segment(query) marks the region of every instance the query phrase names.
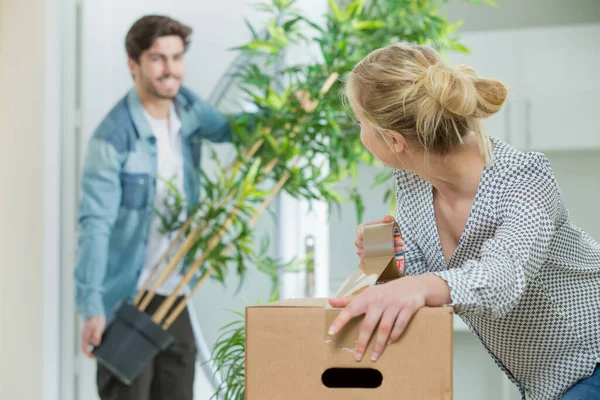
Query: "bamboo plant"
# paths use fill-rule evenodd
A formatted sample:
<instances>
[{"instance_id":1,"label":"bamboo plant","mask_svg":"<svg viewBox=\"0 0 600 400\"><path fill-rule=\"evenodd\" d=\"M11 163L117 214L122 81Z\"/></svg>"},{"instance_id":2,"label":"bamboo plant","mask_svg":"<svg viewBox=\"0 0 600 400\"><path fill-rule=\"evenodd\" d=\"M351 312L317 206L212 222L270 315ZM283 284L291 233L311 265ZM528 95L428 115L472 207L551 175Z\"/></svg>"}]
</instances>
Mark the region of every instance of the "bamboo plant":
<instances>
[{"instance_id":1,"label":"bamboo plant","mask_svg":"<svg viewBox=\"0 0 600 400\"><path fill-rule=\"evenodd\" d=\"M356 0L339 3L329 0L330 13L325 16L325 25L319 25L305 16L295 5L295 0L270 0L270 3L260 3L256 6L269 15L263 29L259 30L247 23L252 40L234 50L249 56L249 61L234 72L241 92L240 104L251 105L256 111L241 114L231 120L235 150L234 161L225 166L215 153L212 158L217 167L217 176L202 175L203 196L200 204L190 209L175 188L166 213L161 215L164 231L176 237L133 303L144 311L160 285L171 273L183 272L183 281L152 315L153 320L167 329L183 309L198 288L211 276L223 283L230 267L235 267L241 283L249 265L257 265L274 279L274 291L270 299L277 299L276 284L278 270L285 267L280 261L265 257L266 251L257 245L252 226L278 194L284 191L295 198L323 201L332 207L345 200L354 201L359 221L362 213L362 201L356 186L343 195L334 190L335 185L350 176L356 177L359 164L376 162L363 148L359 135L359 128L341 100L340 92L344 77L358 61L374 49L399 41L427 44L441 51L468 51L459 42L456 32L461 23L450 23L437 12L445 0ZM214 350L214 361L224 380L215 396L227 400L244 399L244 324L241 320L226 326ZM285 62L286 51L297 44L318 44L319 54L314 59L291 65ZM184 301L175 304L176 299L187 286L192 286ZM383 173L374 183L389 183L391 176ZM189 216L184 222L177 217L186 209ZM165 261L169 265L162 271L157 267Z\"/></svg>"}]
</instances>

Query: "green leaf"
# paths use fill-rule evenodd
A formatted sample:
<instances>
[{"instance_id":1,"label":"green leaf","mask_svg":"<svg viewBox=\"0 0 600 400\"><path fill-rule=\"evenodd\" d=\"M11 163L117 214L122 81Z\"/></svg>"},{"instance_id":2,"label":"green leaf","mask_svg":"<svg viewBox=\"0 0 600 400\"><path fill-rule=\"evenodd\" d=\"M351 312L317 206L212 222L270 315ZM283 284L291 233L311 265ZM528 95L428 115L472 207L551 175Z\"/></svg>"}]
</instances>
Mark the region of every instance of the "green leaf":
<instances>
[{"instance_id":1,"label":"green leaf","mask_svg":"<svg viewBox=\"0 0 600 400\"><path fill-rule=\"evenodd\" d=\"M278 151L279 149L277 142L274 140L273 136L269 134L265 134L264 137L265 140L273 150Z\"/></svg>"},{"instance_id":2,"label":"green leaf","mask_svg":"<svg viewBox=\"0 0 600 400\"><path fill-rule=\"evenodd\" d=\"M328 0L330 8L334 15L336 20L339 21L343 21L344 19L339 7L335 0Z\"/></svg>"},{"instance_id":3,"label":"green leaf","mask_svg":"<svg viewBox=\"0 0 600 400\"><path fill-rule=\"evenodd\" d=\"M276 110L280 110L283 107L284 103L283 98L279 96L276 92L269 88L266 100L267 105L271 108Z\"/></svg>"},{"instance_id":4,"label":"green leaf","mask_svg":"<svg viewBox=\"0 0 600 400\"><path fill-rule=\"evenodd\" d=\"M274 5L279 11L283 12L296 2L296 0L272 0Z\"/></svg>"},{"instance_id":5,"label":"green leaf","mask_svg":"<svg viewBox=\"0 0 600 400\"><path fill-rule=\"evenodd\" d=\"M266 52L272 54L277 53L278 49L273 43L266 41L257 40L239 47L233 48L239 50L244 50L259 51Z\"/></svg>"},{"instance_id":6,"label":"green leaf","mask_svg":"<svg viewBox=\"0 0 600 400\"><path fill-rule=\"evenodd\" d=\"M303 18L299 16L295 18L284 23L282 27L285 32L287 32L299 21L303 20Z\"/></svg>"},{"instance_id":7,"label":"green leaf","mask_svg":"<svg viewBox=\"0 0 600 400\"><path fill-rule=\"evenodd\" d=\"M263 11L271 13L275 11L275 9L272 5L265 2L261 2L263 3L258 3L254 5L254 7L256 10Z\"/></svg>"},{"instance_id":8,"label":"green leaf","mask_svg":"<svg viewBox=\"0 0 600 400\"><path fill-rule=\"evenodd\" d=\"M258 39L259 41L259 37L257 33L247 18L244 18L245 23L252 35L253 40L257 41Z\"/></svg>"},{"instance_id":9,"label":"green leaf","mask_svg":"<svg viewBox=\"0 0 600 400\"><path fill-rule=\"evenodd\" d=\"M374 187L385 183L389 184L392 181L393 177L393 170L390 169L377 174L371 187Z\"/></svg>"},{"instance_id":10,"label":"green leaf","mask_svg":"<svg viewBox=\"0 0 600 400\"><path fill-rule=\"evenodd\" d=\"M354 29L358 30L362 30L377 29L386 26L386 22L384 21L355 21L353 24Z\"/></svg>"},{"instance_id":11,"label":"green leaf","mask_svg":"<svg viewBox=\"0 0 600 400\"><path fill-rule=\"evenodd\" d=\"M260 159L256 159L251 166L246 175L246 176L245 180L249 182L254 182L258 173L261 164L261 160Z\"/></svg>"},{"instance_id":12,"label":"green leaf","mask_svg":"<svg viewBox=\"0 0 600 400\"><path fill-rule=\"evenodd\" d=\"M449 35L455 32L463 25L464 21L460 20L453 24L446 24L443 30L443 31L445 35Z\"/></svg>"},{"instance_id":13,"label":"green leaf","mask_svg":"<svg viewBox=\"0 0 600 400\"><path fill-rule=\"evenodd\" d=\"M457 42L452 44L452 50L468 54L472 54L471 53L470 49L469 49L463 45Z\"/></svg>"},{"instance_id":14,"label":"green leaf","mask_svg":"<svg viewBox=\"0 0 600 400\"><path fill-rule=\"evenodd\" d=\"M346 20L353 18L356 14L361 14L364 6L365 0L359 0L357 1L353 1L346 9L345 16L344 14Z\"/></svg>"},{"instance_id":15,"label":"green leaf","mask_svg":"<svg viewBox=\"0 0 600 400\"><path fill-rule=\"evenodd\" d=\"M317 31L322 34L325 34L325 32L323 28L316 23L310 20L303 16L299 16L303 22L307 24Z\"/></svg>"},{"instance_id":16,"label":"green leaf","mask_svg":"<svg viewBox=\"0 0 600 400\"><path fill-rule=\"evenodd\" d=\"M250 197L252 200L252 198L254 199L261 200L267 196L271 193L271 190L260 190L262 191L255 190Z\"/></svg>"}]
</instances>

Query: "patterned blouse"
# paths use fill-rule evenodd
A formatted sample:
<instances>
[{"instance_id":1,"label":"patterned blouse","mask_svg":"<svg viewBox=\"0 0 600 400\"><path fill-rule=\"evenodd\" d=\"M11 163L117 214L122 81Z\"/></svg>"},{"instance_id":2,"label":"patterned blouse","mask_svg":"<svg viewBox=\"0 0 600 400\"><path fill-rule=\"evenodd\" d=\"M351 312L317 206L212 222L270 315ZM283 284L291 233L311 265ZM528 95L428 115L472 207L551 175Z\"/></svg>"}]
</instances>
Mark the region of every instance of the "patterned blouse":
<instances>
[{"instance_id":1,"label":"patterned blouse","mask_svg":"<svg viewBox=\"0 0 600 400\"><path fill-rule=\"evenodd\" d=\"M559 399L567 389L581 379L591 375L600 358L600 245L571 222L559 187L555 179L548 159L541 153L520 151L494 137L493 163L484 169L467 224L454 253L446 263L438 235L433 205L432 186L413 173L395 170L397 203L396 217L405 241L407 274L435 273L448 283L455 312L462 318L500 367L519 388L523 399L546 400Z\"/></svg>"}]
</instances>

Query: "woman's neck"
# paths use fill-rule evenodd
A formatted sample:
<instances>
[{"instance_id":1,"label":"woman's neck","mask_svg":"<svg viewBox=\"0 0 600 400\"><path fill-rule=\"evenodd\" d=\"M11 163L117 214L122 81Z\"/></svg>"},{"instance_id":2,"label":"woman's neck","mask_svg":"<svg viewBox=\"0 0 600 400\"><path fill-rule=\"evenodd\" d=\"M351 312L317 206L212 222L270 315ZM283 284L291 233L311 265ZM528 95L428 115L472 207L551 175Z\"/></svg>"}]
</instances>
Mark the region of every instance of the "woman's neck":
<instances>
[{"instance_id":1,"label":"woman's neck","mask_svg":"<svg viewBox=\"0 0 600 400\"><path fill-rule=\"evenodd\" d=\"M415 172L425 180L432 184L437 195L441 198L450 202L467 198L474 198L478 190L482 172L485 167L485 159L480 153L477 141L475 137L471 135L465 138L463 146L451 153L443 156L430 155L423 157L422 161Z\"/></svg>"}]
</instances>

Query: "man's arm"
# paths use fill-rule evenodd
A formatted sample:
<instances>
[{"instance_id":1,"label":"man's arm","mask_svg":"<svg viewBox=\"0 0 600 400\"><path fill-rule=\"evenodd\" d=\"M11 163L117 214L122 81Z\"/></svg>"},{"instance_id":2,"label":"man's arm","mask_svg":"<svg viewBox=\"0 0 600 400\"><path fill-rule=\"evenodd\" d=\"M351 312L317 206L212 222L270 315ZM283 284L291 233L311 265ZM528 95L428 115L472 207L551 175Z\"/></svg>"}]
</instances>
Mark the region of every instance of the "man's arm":
<instances>
[{"instance_id":1,"label":"man's arm","mask_svg":"<svg viewBox=\"0 0 600 400\"><path fill-rule=\"evenodd\" d=\"M78 252L75 270L76 301L79 312L86 318L105 315L103 303L103 282L106 272L110 235L119 211L121 195L121 188L120 177L121 165L118 152L110 141L95 137L90 140L84 164L82 182L82 196L79 206L79 215Z\"/></svg>"},{"instance_id":2,"label":"man's arm","mask_svg":"<svg viewBox=\"0 0 600 400\"><path fill-rule=\"evenodd\" d=\"M260 110L254 113L243 112L233 113L223 113L186 87L182 87L181 92L189 99L193 102L193 112L201 127L201 137L212 142L217 143L231 142L236 139L232 137L233 125L243 126L247 132L252 132L255 128L261 118L265 118L264 112Z\"/></svg>"},{"instance_id":3,"label":"man's arm","mask_svg":"<svg viewBox=\"0 0 600 400\"><path fill-rule=\"evenodd\" d=\"M231 142L232 138L232 131L230 122L226 116L218 110L203 100L199 100L196 107L202 126L202 137L212 142L217 143Z\"/></svg>"}]
</instances>

